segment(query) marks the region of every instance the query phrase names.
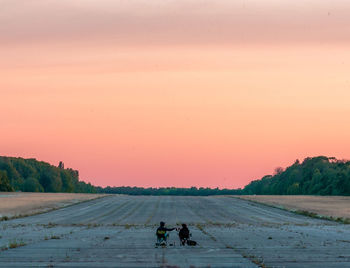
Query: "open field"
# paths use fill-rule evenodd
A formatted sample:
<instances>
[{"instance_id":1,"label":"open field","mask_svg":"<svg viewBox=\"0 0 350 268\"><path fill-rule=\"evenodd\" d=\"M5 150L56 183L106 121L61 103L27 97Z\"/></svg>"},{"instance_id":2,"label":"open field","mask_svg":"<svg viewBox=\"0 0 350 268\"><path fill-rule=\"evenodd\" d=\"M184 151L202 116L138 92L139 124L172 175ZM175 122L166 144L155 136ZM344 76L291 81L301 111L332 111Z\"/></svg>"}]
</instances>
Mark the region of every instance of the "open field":
<instances>
[{"instance_id":1,"label":"open field","mask_svg":"<svg viewBox=\"0 0 350 268\"><path fill-rule=\"evenodd\" d=\"M12 192L0 192L0 217L5 216L11 217L18 215L29 215L37 213L43 212L84 201L101 197L104 195L96 194L88 194L66 193L34 193Z\"/></svg>"},{"instance_id":2,"label":"open field","mask_svg":"<svg viewBox=\"0 0 350 268\"><path fill-rule=\"evenodd\" d=\"M334 222L306 217L275 208L228 196L198 197L158 196L134 196L114 195L85 202L46 213L29 217L0 222L0 267L7 267L260 267L350 267L350 226ZM170 241L176 243L175 247L155 248L155 230L160 220L166 221L169 228L183 222L188 223L194 239L199 243L196 247L180 247L175 230L170 234Z\"/></svg>"},{"instance_id":3,"label":"open field","mask_svg":"<svg viewBox=\"0 0 350 268\"><path fill-rule=\"evenodd\" d=\"M346 196L293 196L279 195L275 196L271 195L249 195L245 196L240 196L240 198L253 201L259 202L278 207L293 211L302 210L313 212L319 215L324 216L340 217L345 218L350 218L350 197Z\"/></svg>"}]
</instances>

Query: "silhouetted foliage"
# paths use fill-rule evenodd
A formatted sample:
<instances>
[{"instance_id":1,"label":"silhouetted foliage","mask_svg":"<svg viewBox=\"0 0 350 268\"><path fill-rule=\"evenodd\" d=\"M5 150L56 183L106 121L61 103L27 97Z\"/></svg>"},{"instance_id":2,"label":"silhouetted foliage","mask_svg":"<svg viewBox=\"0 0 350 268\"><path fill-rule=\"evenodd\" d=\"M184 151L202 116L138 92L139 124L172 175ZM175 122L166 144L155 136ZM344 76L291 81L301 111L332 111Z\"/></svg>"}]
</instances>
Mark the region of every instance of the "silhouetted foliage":
<instances>
[{"instance_id":1,"label":"silhouetted foliage","mask_svg":"<svg viewBox=\"0 0 350 268\"><path fill-rule=\"evenodd\" d=\"M0 191L7 192L12 191L14 190L10 184L9 179L8 181L7 173L3 171L0 171Z\"/></svg>"},{"instance_id":2,"label":"silhouetted foliage","mask_svg":"<svg viewBox=\"0 0 350 268\"><path fill-rule=\"evenodd\" d=\"M98 191L102 193L118 194L137 195L153 195L158 196L162 195L185 196L198 196L221 195L231 195L240 194L241 190L240 189L236 190L235 189L201 188L194 187L188 188L177 188L173 187L161 188L151 188L133 187L129 187L123 186L125 187L114 187L98 188Z\"/></svg>"},{"instance_id":3,"label":"silhouetted foliage","mask_svg":"<svg viewBox=\"0 0 350 268\"><path fill-rule=\"evenodd\" d=\"M57 192L102 193L136 195L167 195L190 196L229 195L249 194L288 195L350 195L350 161L338 160L333 157L318 156L320 157L307 158L301 163L297 159L294 164L284 170L281 168L276 168L274 175L268 175L259 180L252 181L243 189L225 189L199 188L195 187L187 188L177 188L173 187L161 188L126 187L95 187L89 183L79 181L79 172L69 168L65 170L63 161L56 167L44 162L40 162L34 159L28 159L8 157L0 157L0 191L11 191L15 190L33 192Z\"/></svg>"},{"instance_id":4,"label":"silhouetted foliage","mask_svg":"<svg viewBox=\"0 0 350 268\"><path fill-rule=\"evenodd\" d=\"M58 166L60 169L64 169L64 163L61 161L60 161Z\"/></svg>"},{"instance_id":5,"label":"silhouetted foliage","mask_svg":"<svg viewBox=\"0 0 350 268\"><path fill-rule=\"evenodd\" d=\"M272 195L350 195L350 161L342 160L338 160L333 157L318 156L313 158L306 158L301 164L298 159L294 164L285 170L279 168L275 172L274 176L269 175L264 177L260 180L253 181L243 189L243 194Z\"/></svg>"},{"instance_id":6,"label":"silhouetted foliage","mask_svg":"<svg viewBox=\"0 0 350 268\"><path fill-rule=\"evenodd\" d=\"M67 192L90 193L96 193L96 188L90 184L80 181L79 180L79 172L72 169L65 169L63 162L60 162L58 167L49 164L45 162L38 161L35 159L28 159L9 157L0 157L0 191L14 191L12 190L31 192Z\"/></svg>"}]
</instances>

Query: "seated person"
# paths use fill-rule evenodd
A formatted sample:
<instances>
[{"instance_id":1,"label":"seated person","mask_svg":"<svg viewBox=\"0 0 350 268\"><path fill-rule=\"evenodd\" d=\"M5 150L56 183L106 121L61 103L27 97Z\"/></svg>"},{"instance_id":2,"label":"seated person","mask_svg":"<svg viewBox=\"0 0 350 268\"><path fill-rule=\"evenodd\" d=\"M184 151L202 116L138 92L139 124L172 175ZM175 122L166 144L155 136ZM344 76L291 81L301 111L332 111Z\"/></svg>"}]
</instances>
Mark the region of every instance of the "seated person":
<instances>
[{"instance_id":1,"label":"seated person","mask_svg":"<svg viewBox=\"0 0 350 268\"><path fill-rule=\"evenodd\" d=\"M182 245L185 245L187 241L190 237L190 232L186 224L182 224L182 228L180 229L179 234L180 241Z\"/></svg>"},{"instance_id":2,"label":"seated person","mask_svg":"<svg viewBox=\"0 0 350 268\"><path fill-rule=\"evenodd\" d=\"M160 222L160 226L158 227L156 232L157 238L158 243L166 242L169 236L169 231L172 231L176 228L166 228L164 222Z\"/></svg>"}]
</instances>

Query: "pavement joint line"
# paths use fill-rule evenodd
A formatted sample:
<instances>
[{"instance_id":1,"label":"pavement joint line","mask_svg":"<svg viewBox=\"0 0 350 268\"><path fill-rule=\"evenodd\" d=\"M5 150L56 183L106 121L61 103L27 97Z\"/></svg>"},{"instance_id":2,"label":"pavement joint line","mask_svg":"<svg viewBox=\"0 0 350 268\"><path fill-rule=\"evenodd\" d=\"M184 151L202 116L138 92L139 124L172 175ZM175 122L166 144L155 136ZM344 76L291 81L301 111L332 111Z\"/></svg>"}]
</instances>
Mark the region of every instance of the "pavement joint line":
<instances>
[{"instance_id":1,"label":"pavement joint line","mask_svg":"<svg viewBox=\"0 0 350 268\"><path fill-rule=\"evenodd\" d=\"M110 215L110 214L115 212L126 206L126 205L130 203L130 201L125 201L125 202L121 204L115 208L113 210L106 213L100 216L100 218L102 218L106 216Z\"/></svg>"},{"instance_id":2,"label":"pavement joint line","mask_svg":"<svg viewBox=\"0 0 350 268\"><path fill-rule=\"evenodd\" d=\"M246 255L244 254L234 247L225 243L222 243L226 249L231 249L235 251L236 253L240 254L243 258L247 258L248 259L253 263L257 265L262 268L266 268L264 261L262 257L258 257L251 255ZM198 224L196 226L202 233L206 235L212 240L216 242L218 242L216 237L205 230L202 225Z\"/></svg>"},{"instance_id":3,"label":"pavement joint line","mask_svg":"<svg viewBox=\"0 0 350 268\"><path fill-rule=\"evenodd\" d=\"M209 220L206 218L201 214L194 209L190 204L186 203L186 204L191 210L195 215L198 215L196 216L203 220L207 223L209 223Z\"/></svg>"},{"instance_id":4,"label":"pavement joint line","mask_svg":"<svg viewBox=\"0 0 350 268\"><path fill-rule=\"evenodd\" d=\"M149 224L155 215L159 207L160 201L160 197L158 197L156 204L152 213L146 221L145 223L146 225Z\"/></svg>"},{"instance_id":5,"label":"pavement joint line","mask_svg":"<svg viewBox=\"0 0 350 268\"><path fill-rule=\"evenodd\" d=\"M119 220L118 222L121 222L125 220L135 213L139 208L145 205L145 203L140 202L140 203L136 205L136 206L120 219Z\"/></svg>"}]
</instances>

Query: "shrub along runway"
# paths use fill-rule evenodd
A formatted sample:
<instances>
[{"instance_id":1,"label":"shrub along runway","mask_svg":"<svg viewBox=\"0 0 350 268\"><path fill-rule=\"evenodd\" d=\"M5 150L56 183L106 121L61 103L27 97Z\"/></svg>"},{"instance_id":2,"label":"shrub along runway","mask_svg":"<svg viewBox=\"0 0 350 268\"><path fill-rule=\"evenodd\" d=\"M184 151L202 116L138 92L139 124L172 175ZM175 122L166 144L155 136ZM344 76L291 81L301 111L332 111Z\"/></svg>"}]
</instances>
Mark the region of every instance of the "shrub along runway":
<instances>
[{"instance_id":1,"label":"shrub along runway","mask_svg":"<svg viewBox=\"0 0 350 268\"><path fill-rule=\"evenodd\" d=\"M261 267L350 267L350 226L329 221L310 218L274 208L227 196L201 197L155 196L132 196L116 195L89 201L47 213L24 218L1 222L0 255L0 266L5 267L188 267ZM176 231L170 233L170 242L175 241L175 247L155 248L155 230L161 219L170 227L186 222L199 246L193 247L183 247L179 246Z\"/></svg>"}]
</instances>

